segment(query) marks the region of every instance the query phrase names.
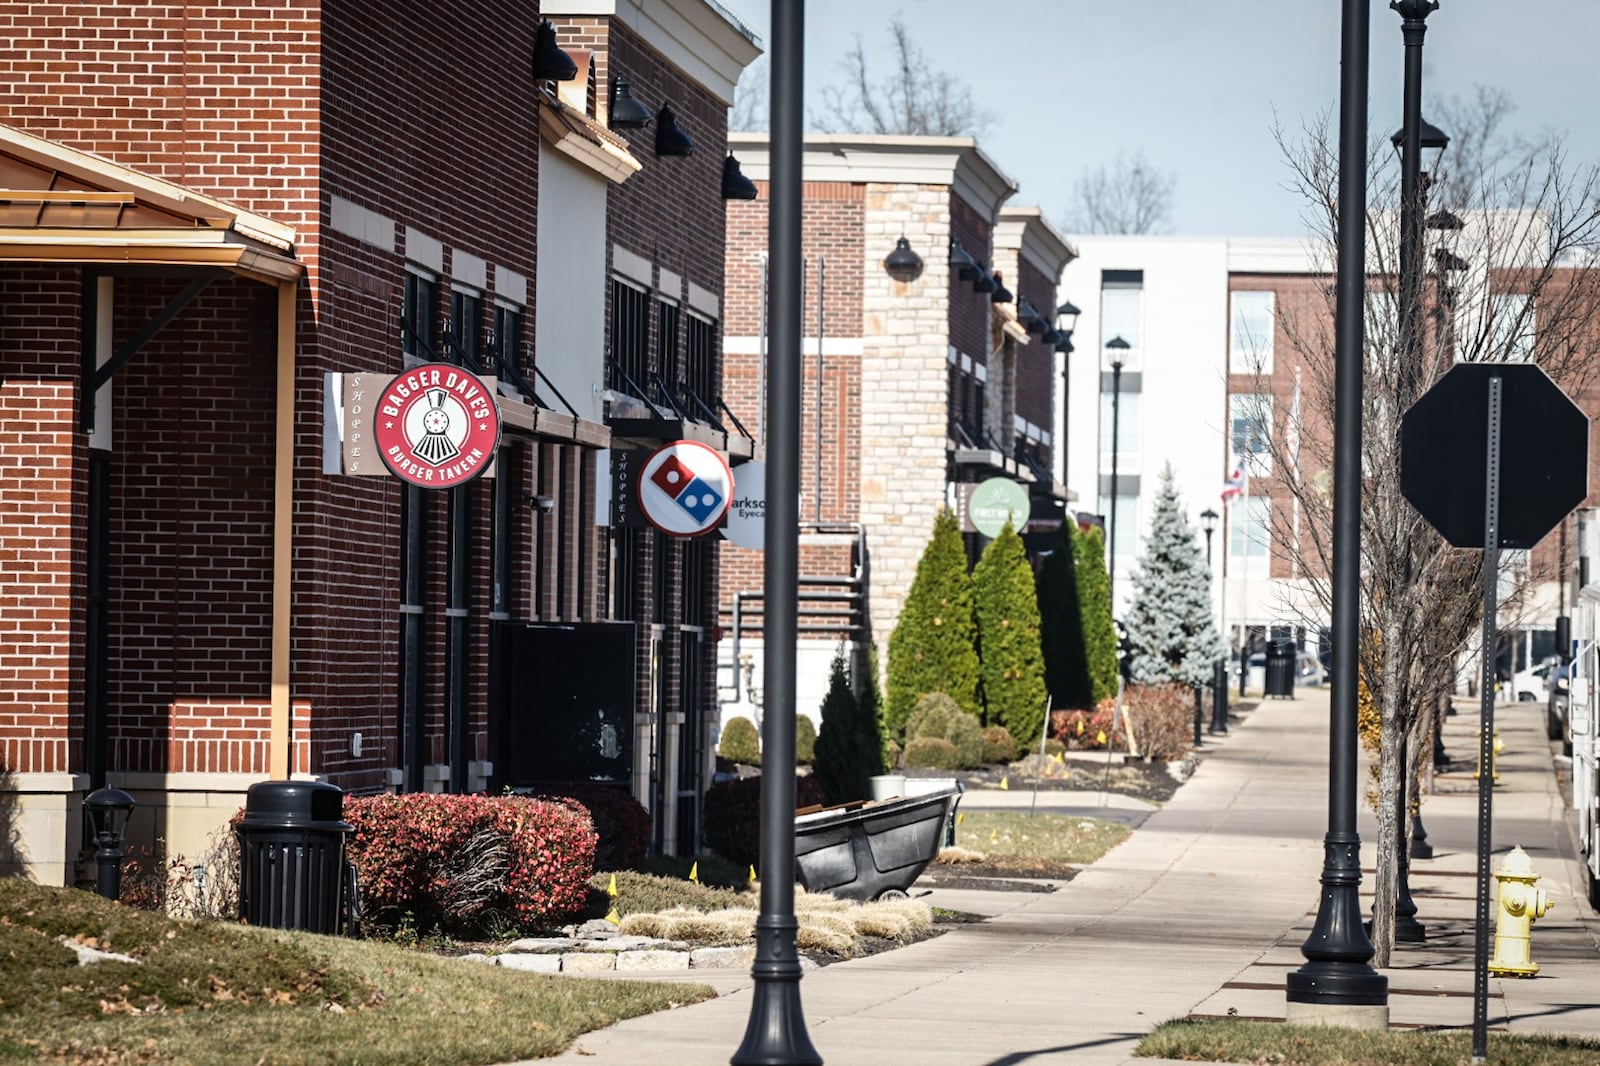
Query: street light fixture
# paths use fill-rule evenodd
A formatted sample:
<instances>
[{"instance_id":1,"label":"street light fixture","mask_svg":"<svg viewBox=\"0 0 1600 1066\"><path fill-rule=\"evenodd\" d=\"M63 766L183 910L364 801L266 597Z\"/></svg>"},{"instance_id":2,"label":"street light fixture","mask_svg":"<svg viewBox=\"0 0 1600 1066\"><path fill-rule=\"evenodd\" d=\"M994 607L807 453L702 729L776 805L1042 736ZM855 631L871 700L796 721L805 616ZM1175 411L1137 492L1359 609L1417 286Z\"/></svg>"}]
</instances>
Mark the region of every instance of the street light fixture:
<instances>
[{"instance_id":1,"label":"street light fixture","mask_svg":"<svg viewBox=\"0 0 1600 1066\"><path fill-rule=\"evenodd\" d=\"M1112 605L1115 613L1116 547L1116 535L1118 527L1118 483L1120 436L1119 432L1120 398L1120 385L1125 356L1132 346L1119 334L1106 343L1105 347L1111 354L1111 366L1113 378L1112 409L1110 504L1108 512L1108 574Z\"/></svg>"},{"instance_id":2,"label":"street light fixture","mask_svg":"<svg viewBox=\"0 0 1600 1066\"><path fill-rule=\"evenodd\" d=\"M1220 516L1216 511L1208 507L1199 515L1206 540L1206 554L1208 569L1212 566L1212 542L1215 529Z\"/></svg>"},{"instance_id":3,"label":"street light fixture","mask_svg":"<svg viewBox=\"0 0 1600 1066\"><path fill-rule=\"evenodd\" d=\"M1212 684L1213 714L1209 731L1214 734L1228 734L1227 715L1228 684L1227 677L1227 659L1225 655L1214 662ZM1206 556L1208 571L1208 580L1215 580L1213 571L1212 552L1213 535L1221 516L1213 509L1209 507L1199 515L1206 540Z\"/></svg>"}]
</instances>

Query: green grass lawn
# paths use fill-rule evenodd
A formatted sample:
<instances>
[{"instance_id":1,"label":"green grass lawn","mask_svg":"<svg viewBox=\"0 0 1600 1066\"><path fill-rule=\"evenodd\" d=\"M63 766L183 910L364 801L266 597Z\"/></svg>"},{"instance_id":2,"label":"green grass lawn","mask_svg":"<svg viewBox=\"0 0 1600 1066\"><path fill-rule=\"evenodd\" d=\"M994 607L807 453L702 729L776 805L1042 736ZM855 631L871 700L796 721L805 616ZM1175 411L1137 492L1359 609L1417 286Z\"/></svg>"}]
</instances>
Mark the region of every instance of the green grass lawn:
<instances>
[{"instance_id":1,"label":"green grass lawn","mask_svg":"<svg viewBox=\"0 0 1600 1066\"><path fill-rule=\"evenodd\" d=\"M988 864L1003 872L1022 874L1049 872L1065 865L1078 866L1092 864L1133 832L1121 823L1061 814L1003 810L976 810L965 812L956 833L956 843L962 848L983 853Z\"/></svg>"},{"instance_id":2,"label":"green grass lawn","mask_svg":"<svg viewBox=\"0 0 1600 1066\"><path fill-rule=\"evenodd\" d=\"M0 878L0 1061L50 1060L95 1063L247 1063L480 1064L556 1055L580 1034L628 1018L713 996L707 986L542 976L439 957L387 943L250 928L227 922L192 922L111 903L87 892ZM135 958L136 962L104 961L82 965L61 938Z\"/></svg>"},{"instance_id":3,"label":"green grass lawn","mask_svg":"<svg viewBox=\"0 0 1600 1066\"><path fill-rule=\"evenodd\" d=\"M1283 1066L1461 1066L1471 1061L1471 1033L1467 1031L1367 1031L1328 1026L1294 1026L1275 1023L1211 1020L1178 1020L1161 1025L1135 1049L1138 1056L1203 1062L1268 1063ZM1555 1035L1489 1033L1486 1058L1489 1066L1591 1066L1600 1061L1600 1041Z\"/></svg>"}]
</instances>

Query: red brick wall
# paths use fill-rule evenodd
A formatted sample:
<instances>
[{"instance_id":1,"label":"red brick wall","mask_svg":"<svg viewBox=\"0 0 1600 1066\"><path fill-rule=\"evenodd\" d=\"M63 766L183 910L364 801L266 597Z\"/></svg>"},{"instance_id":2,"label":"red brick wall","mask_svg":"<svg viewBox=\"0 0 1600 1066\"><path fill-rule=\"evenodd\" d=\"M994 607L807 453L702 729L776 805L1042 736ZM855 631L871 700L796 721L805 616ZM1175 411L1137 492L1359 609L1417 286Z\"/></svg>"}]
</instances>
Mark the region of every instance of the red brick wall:
<instances>
[{"instance_id":1,"label":"red brick wall","mask_svg":"<svg viewBox=\"0 0 1600 1066\"><path fill-rule=\"evenodd\" d=\"M1054 426L1054 349L1035 334L1030 334L1027 343L1017 345L1016 414L1048 431ZM1048 323L1053 325L1055 302L1055 279L1048 277L1028 260L1019 256L1021 260L1014 293L1020 298L1026 298Z\"/></svg>"},{"instance_id":2,"label":"red brick wall","mask_svg":"<svg viewBox=\"0 0 1600 1066\"><path fill-rule=\"evenodd\" d=\"M0 437L0 627L0 772L60 772L81 767L83 677L81 659L74 656L72 640L84 630L84 518L86 509L85 452L77 428L78 324L80 312L76 270L9 266L0 269L0 413L14 430Z\"/></svg>"},{"instance_id":3,"label":"red brick wall","mask_svg":"<svg viewBox=\"0 0 1600 1066\"><path fill-rule=\"evenodd\" d=\"M114 378L114 446L111 459L108 726L112 768L134 771L265 771L270 712L270 667L276 292L258 283L232 279L217 281L151 340ZM178 291L181 281L117 281L113 335L120 341L135 332Z\"/></svg>"},{"instance_id":4,"label":"red brick wall","mask_svg":"<svg viewBox=\"0 0 1600 1066\"><path fill-rule=\"evenodd\" d=\"M989 316L990 294L975 291L970 281L962 280L957 269L950 270L950 344L979 363L986 362L989 345ZM990 246L992 224L952 190L950 194L951 234L972 256L993 270ZM1009 278L1006 287L1013 287Z\"/></svg>"}]
</instances>

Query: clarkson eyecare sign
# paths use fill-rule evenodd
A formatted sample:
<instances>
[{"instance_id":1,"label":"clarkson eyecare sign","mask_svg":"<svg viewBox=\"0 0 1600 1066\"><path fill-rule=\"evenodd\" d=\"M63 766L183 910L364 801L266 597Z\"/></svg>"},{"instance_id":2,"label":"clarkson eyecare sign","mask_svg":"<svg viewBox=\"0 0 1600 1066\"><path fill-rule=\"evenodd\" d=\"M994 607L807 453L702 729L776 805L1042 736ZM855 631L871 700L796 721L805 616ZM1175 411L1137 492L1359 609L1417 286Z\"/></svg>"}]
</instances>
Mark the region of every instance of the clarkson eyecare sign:
<instances>
[{"instance_id":1,"label":"clarkson eyecare sign","mask_svg":"<svg viewBox=\"0 0 1600 1066\"><path fill-rule=\"evenodd\" d=\"M485 473L493 459L500 435L501 420L493 389L462 367L444 363L428 363L398 374L384 389L373 419L374 439L384 464L398 477L420 487L438 489L460 486Z\"/></svg>"}]
</instances>

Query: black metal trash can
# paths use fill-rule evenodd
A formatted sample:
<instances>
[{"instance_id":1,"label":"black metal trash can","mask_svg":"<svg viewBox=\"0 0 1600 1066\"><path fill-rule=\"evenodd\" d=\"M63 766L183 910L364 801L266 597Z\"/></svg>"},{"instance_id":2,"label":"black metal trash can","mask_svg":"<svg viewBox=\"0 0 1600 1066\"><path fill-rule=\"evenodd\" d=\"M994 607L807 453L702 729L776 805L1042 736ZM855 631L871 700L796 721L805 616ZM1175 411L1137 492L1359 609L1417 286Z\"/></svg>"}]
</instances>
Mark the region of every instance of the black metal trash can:
<instances>
[{"instance_id":1,"label":"black metal trash can","mask_svg":"<svg viewBox=\"0 0 1600 1066\"><path fill-rule=\"evenodd\" d=\"M1265 657L1264 695L1268 697L1293 697L1296 652L1293 643L1288 641L1276 641L1269 644Z\"/></svg>"},{"instance_id":2,"label":"black metal trash can","mask_svg":"<svg viewBox=\"0 0 1600 1066\"><path fill-rule=\"evenodd\" d=\"M343 790L326 782L292 781L263 781L249 787L244 816L236 827L240 848L241 871L240 900L241 917L247 924L332 934L339 932L346 879L344 852L346 834L354 828L342 820Z\"/></svg>"}]
</instances>

